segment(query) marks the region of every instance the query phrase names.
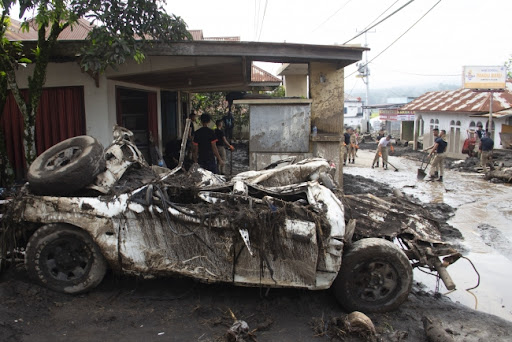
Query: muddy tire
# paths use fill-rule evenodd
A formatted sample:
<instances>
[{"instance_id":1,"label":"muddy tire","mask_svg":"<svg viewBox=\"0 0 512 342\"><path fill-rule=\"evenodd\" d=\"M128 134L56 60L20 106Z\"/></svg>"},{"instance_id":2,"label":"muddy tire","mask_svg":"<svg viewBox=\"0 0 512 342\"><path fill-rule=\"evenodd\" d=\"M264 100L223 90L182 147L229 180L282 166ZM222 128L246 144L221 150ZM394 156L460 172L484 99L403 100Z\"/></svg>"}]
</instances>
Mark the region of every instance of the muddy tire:
<instances>
[{"instance_id":1,"label":"muddy tire","mask_svg":"<svg viewBox=\"0 0 512 342\"><path fill-rule=\"evenodd\" d=\"M407 257L401 249L393 243L383 239L375 238L360 239L352 244L343 256L341 269L333 285L333 289L338 302L349 312L355 311L368 312L387 312L398 308L407 298L412 286L412 267Z\"/></svg>"},{"instance_id":2,"label":"muddy tire","mask_svg":"<svg viewBox=\"0 0 512 342\"><path fill-rule=\"evenodd\" d=\"M105 167L105 161L103 157L103 146L95 138L88 136L78 136L63 141L51 147L36 158L29 168L27 176L30 188L33 193L41 195L69 195L91 183L99 173L103 171Z\"/></svg>"},{"instance_id":3,"label":"muddy tire","mask_svg":"<svg viewBox=\"0 0 512 342\"><path fill-rule=\"evenodd\" d=\"M30 238L26 248L25 261L28 274L39 283L55 291L71 294L76 294L86 292L94 288L102 281L107 269L107 263L98 247L87 232L79 228L66 224L48 224L38 229Z\"/></svg>"}]
</instances>

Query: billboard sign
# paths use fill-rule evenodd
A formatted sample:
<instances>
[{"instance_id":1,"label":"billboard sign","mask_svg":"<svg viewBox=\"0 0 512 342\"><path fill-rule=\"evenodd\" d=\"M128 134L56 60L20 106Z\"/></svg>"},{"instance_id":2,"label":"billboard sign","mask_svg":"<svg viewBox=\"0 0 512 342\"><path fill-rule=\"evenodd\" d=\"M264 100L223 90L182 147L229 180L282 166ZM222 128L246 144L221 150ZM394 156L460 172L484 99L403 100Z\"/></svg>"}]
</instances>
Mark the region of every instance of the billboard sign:
<instances>
[{"instance_id":1,"label":"billboard sign","mask_svg":"<svg viewBox=\"0 0 512 342\"><path fill-rule=\"evenodd\" d=\"M415 119L415 113L416 112L407 110L391 109L380 109L379 112L379 119L382 121L414 121Z\"/></svg>"},{"instance_id":2,"label":"billboard sign","mask_svg":"<svg viewBox=\"0 0 512 342\"><path fill-rule=\"evenodd\" d=\"M505 66L463 66L463 88L470 89L504 89L507 75L507 71Z\"/></svg>"}]
</instances>

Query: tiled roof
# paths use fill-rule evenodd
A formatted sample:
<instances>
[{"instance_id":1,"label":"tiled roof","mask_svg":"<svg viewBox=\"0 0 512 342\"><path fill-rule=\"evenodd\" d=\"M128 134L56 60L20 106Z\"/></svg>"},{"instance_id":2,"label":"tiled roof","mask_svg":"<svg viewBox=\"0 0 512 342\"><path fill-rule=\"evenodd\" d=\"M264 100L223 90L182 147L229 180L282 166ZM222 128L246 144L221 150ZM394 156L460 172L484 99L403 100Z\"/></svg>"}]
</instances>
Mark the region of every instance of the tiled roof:
<instances>
[{"instance_id":1,"label":"tiled roof","mask_svg":"<svg viewBox=\"0 0 512 342\"><path fill-rule=\"evenodd\" d=\"M264 70L253 64L252 66L251 81L254 82L258 82L258 83L262 82L281 83L281 79Z\"/></svg>"},{"instance_id":2,"label":"tiled roof","mask_svg":"<svg viewBox=\"0 0 512 342\"><path fill-rule=\"evenodd\" d=\"M238 36L233 36L231 37L204 37L203 40L212 41L234 41L238 42L240 41L240 37Z\"/></svg>"},{"instance_id":3,"label":"tiled roof","mask_svg":"<svg viewBox=\"0 0 512 342\"><path fill-rule=\"evenodd\" d=\"M80 18L77 23L71 27L67 27L58 37L59 40L84 40L93 27L86 19ZM8 29L6 36L11 40L22 40L24 41L37 40L38 34L36 27L31 25L31 29L27 32L21 31L21 22L11 18L11 24Z\"/></svg>"},{"instance_id":4,"label":"tiled roof","mask_svg":"<svg viewBox=\"0 0 512 342\"><path fill-rule=\"evenodd\" d=\"M192 36L193 40L202 40L204 39L203 35L203 31L201 30L189 30L189 32Z\"/></svg>"},{"instance_id":5,"label":"tiled roof","mask_svg":"<svg viewBox=\"0 0 512 342\"><path fill-rule=\"evenodd\" d=\"M85 19L80 18L77 23L77 24L72 27L67 27L58 37L59 40L85 40L88 34L92 29L95 26ZM21 22L11 18L11 24L7 32L7 37L11 40L19 40L24 41L37 40L38 34L36 27L34 26L27 32L21 31ZM199 41L203 40L214 41L240 41L240 37L232 36L234 37L204 37L202 30L188 30L192 36L193 40Z\"/></svg>"},{"instance_id":6,"label":"tiled roof","mask_svg":"<svg viewBox=\"0 0 512 342\"><path fill-rule=\"evenodd\" d=\"M451 112L480 113L489 112L490 108L490 93L474 91L471 89L459 89L451 91L442 91L428 92L409 103L401 107L402 110L407 110L429 112L429 111L442 112ZM494 92L493 97L493 112L497 112L512 107L512 91L508 89L502 92Z\"/></svg>"}]
</instances>

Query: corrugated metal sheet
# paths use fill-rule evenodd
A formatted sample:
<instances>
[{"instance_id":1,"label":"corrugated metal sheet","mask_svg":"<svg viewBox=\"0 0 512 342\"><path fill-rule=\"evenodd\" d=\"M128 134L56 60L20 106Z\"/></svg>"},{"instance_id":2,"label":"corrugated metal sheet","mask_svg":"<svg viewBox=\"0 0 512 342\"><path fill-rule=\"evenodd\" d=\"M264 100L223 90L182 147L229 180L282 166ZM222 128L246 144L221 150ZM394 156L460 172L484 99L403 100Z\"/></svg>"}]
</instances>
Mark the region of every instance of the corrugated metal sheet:
<instances>
[{"instance_id":1,"label":"corrugated metal sheet","mask_svg":"<svg viewBox=\"0 0 512 342\"><path fill-rule=\"evenodd\" d=\"M459 90L447 91L428 92L409 103L401 107L402 110L446 112L467 112L482 113L489 112L490 96L490 92L479 92L468 89L457 89ZM507 89L503 92L494 92L493 99L493 111L496 112L512 107L512 91Z\"/></svg>"},{"instance_id":2,"label":"corrugated metal sheet","mask_svg":"<svg viewBox=\"0 0 512 342\"><path fill-rule=\"evenodd\" d=\"M281 79L275 76L264 70L253 64L252 66L251 81L254 82L264 82L281 83Z\"/></svg>"}]
</instances>

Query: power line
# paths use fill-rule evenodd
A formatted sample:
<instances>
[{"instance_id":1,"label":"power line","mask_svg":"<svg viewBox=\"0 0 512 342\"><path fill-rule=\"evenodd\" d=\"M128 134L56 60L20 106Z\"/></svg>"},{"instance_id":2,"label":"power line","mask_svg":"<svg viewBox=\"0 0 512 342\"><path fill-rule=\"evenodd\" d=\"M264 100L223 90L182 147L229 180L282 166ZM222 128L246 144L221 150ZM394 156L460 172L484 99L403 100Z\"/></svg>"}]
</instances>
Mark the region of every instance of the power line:
<instances>
[{"instance_id":1,"label":"power line","mask_svg":"<svg viewBox=\"0 0 512 342\"><path fill-rule=\"evenodd\" d=\"M423 15L415 22L409 28L390 44L383 50L369 61L363 66L366 66L372 62L386 51L408 32L417 24L441 2L443 0L440 0L435 4ZM346 78L356 73L357 71L357 70L345 77ZM412 0L409 2L414 1Z\"/></svg>"},{"instance_id":2,"label":"power line","mask_svg":"<svg viewBox=\"0 0 512 342\"><path fill-rule=\"evenodd\" d=\"M359 33L344 43L342 44L344 45L351 41L360 36L371 29L375 27L389 18L400 11L404 8L416 0L411 0L405 4L389 15L380 21L364 30Z\"/></svg>"},{"instance_id":3,"label":"power line","mask_svg":"<svg viewBox=\"0 0 512 342\"><path fill-rule=\"evenodd\" d=\"M366 29L376 21L382 16L391 8L400 0L397 0L391 5L383 12L369 24L367 26L365 29Z\"/></svg>"},{"instance_id":4,"label":"power line","mask_svg":"<svg viewBox=\"0 0 512 342\"><path fill-rule=\"evenodd\" d=\"M258 36L259 24L259 20L260 4L261 4L260 0L254 0L255 5L254 12L254 38L256 41L257 34Z\"/></svg>"},{"instance_id":5,"label":"power line","mask_svg":"<svg viewBox=\"0 0 512 342\"><path fill-rule=\"evenodd\" d=\"M319 25L312 31L310 32L315 32L317 30L333 17L349 3L353 0L347 0L343 5L330 16Z\"/></svg>"},{"instance_id":6,"label":"power line","mask_svg":"<svg viewBox=\"0 0 512 342\"><path fill-rule=\"evenodd\" d=\"M263 26L265 18L267 8L268 0L265 0L265 4L264 8L263 15L261 22L260 31L258 37L257 41L258 40L259 42L263 28Z\"/></svg>"}]
</instances>

